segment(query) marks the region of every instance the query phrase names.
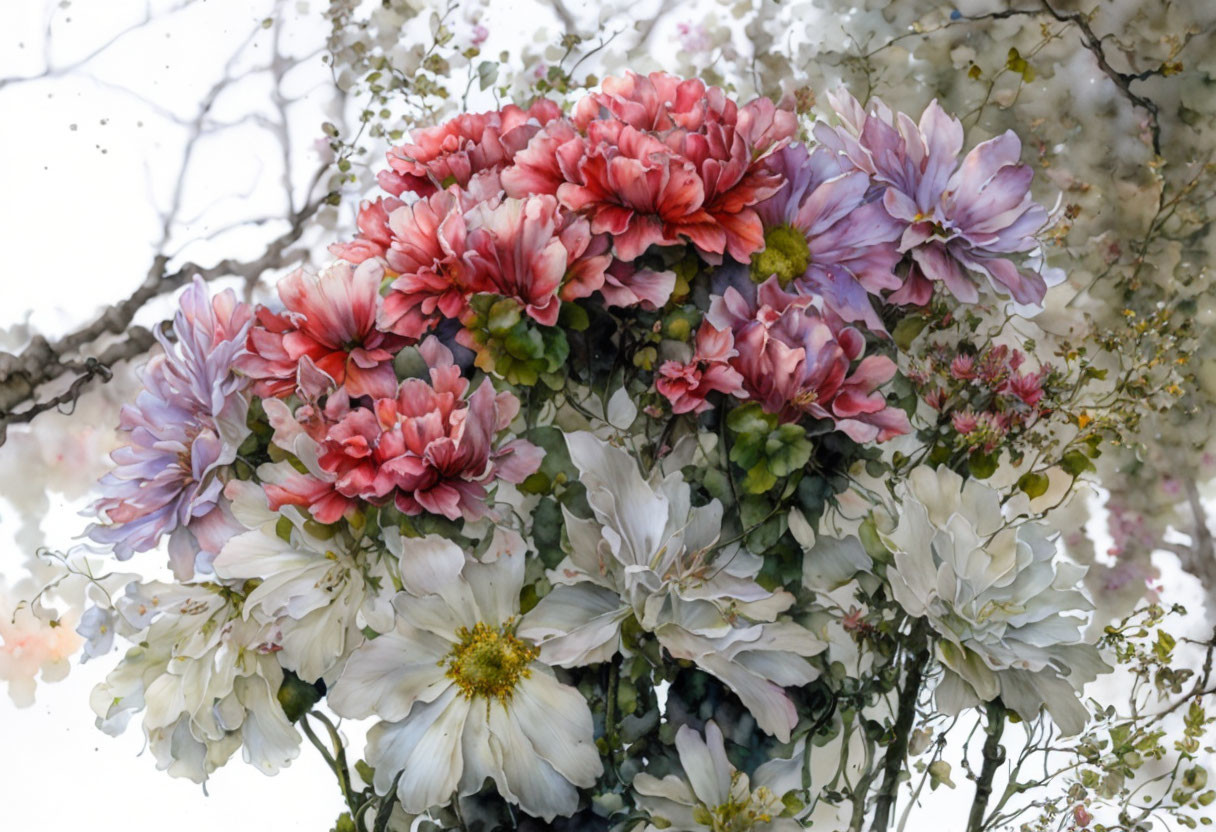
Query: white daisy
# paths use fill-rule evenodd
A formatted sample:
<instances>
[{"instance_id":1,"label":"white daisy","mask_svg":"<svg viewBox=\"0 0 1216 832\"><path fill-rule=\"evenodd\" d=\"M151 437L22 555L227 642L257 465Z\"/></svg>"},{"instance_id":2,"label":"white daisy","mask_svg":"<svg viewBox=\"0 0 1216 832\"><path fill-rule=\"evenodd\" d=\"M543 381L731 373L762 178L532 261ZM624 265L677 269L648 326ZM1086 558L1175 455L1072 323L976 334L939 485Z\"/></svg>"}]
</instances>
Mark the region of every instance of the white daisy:
<instances>
[{"instance_id":1,"label":"white daisy","mask_svg":"<svg viewBox=\"0 0 1216 832\"><path fill-rule=\"evenodd\" d=\"M389 545L399 556L403 591L395 598L396 627L355 650L329 693L329 705L340 715L359 718L376 715L382 720L369 731L366 758L375 769L375 789L384 794L397 780L397 795L405 812L418 813L449 802L454 794L471 795L490 777L503 798L546 820L573 814L578 807L577 787L593 786L603 770L593 739L593 720L585 699L574 689L559 682L537 658L537 647L514 633L524 575L524 543L516 533L497 530L489 552L479 561L440 537L405 539L388 534Z\"/></svg>"}]
</instances>

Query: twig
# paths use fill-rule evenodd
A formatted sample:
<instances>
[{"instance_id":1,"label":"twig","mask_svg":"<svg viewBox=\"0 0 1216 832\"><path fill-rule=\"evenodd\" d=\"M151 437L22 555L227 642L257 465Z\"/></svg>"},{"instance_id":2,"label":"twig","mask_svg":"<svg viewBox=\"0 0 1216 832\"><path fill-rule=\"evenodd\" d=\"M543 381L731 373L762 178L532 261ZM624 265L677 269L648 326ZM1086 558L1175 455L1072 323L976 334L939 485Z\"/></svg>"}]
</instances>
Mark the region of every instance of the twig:
<instances>
[{"instance_id":1,"label":"twig","mask_svg":"<svg viewBox=\"0 0 1216 832\"><path fill-rule=\"evenodd\" d=\"M986 711L987 717L986 732L987 736L982 750L983 760L969 817L968 832L982 832L984 825L984 817L991 794L994 775L1005 759L1005 749L1000 743L1005 723L1005 713L999 698L988 704Z\"/></svg>"},{"instance_id":2,"label":"twig","mask_svg":"<svg viewBox=\"0 0 1216 832\"><path fill-rule=\"evenodd\" d=\"M910 652L906 663L907 673L899 696L896 721L893 728L893 738L887 749L883 759L883 780L878 793L870 832L886 832L898 789L900 772L904 764L911 730L915 719L917 702L930 656L928 643L925 637L925 626L923 621L918 621L914 627L909 642L920 647L914 654Z\"/></svg>"}]
</instances>

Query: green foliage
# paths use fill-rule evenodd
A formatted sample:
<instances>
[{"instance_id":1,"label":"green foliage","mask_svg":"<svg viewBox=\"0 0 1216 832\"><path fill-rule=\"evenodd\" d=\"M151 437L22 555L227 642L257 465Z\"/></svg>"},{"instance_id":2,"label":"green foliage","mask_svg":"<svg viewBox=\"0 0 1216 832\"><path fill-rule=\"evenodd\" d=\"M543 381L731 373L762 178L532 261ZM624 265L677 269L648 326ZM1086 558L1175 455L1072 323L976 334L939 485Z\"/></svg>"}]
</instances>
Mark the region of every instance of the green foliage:
<instances>
[{"instance_id":1,"label":"green foliage","mask_svg":"<svg viewBox=\"0 0 1216 832\"><path fill-rule=\"evenodd\" d=\"M765 494L775 486L779 478L788 477L803 468L809 461L813 447L803 428L795 423L779 425L776 416L764 412L758 403L750 403L733 409L727 417L727 426L735 436L729 459L746 472L741 485L747 493L754 495Z\"/></svg>"},{"instance_id":2,"label":"green foliage","mask_svg":"<svg viewBox=\"0 0 1216 832\"><path fill-rule=\"evenodd\" d=\"M560 389L565 382L560 372L569 355L569 347L565 334L560 328L543 326L523 314L523 305L514 299L479 293L470 300L471 313L464 326L476 349L475 366L514 385L529 387L541 382L554 389ZM580 324L584 322L576 311L567 315Z\"/></svg>"}]
</instances>

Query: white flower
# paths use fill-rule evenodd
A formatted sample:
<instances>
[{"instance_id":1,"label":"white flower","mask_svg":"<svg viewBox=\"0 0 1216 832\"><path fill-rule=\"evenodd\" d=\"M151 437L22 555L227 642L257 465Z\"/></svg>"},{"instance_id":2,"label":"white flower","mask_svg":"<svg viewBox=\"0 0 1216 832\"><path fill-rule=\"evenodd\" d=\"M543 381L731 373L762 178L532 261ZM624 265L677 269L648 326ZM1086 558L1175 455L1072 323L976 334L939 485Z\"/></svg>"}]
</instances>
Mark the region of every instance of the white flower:
<instances>
[{"instance_id":1,"label":"white flower","mask_svg":"<svg viewBox=\"0 0 1216 832\"><path fill-rule=\"evenodd\" d=\"M911 617L925 618L940 637L936 653L948 672L936 692L939 707L948 712L1000 697L1004 705L1030 720L1044 705L1064 732L1072 735L1082 729L1088 716L1076 693L1107 668L1094 646L1083 643L1084 613L1093 607L1078 589L1085 568L1054 560L1055 547L1042 524L1015 521L1018 499L1003 506L998 493L975 480L966 480L949 469L921 467L912 471L896 493L901 502L897 526L879 536L894 556L886 574L896 601Z\"/></svg>"},{"instance_id":2,"label":"white flower","mask_svg":"<svg viewBox=\"0 0 1216 832\"><path fill-rule=\"evenodd\" d=\"M275 642L282 648L279 663L311 682L330 672L362 637L360 630L365 625L379 632L392 628L391 581L377 544L366 538L356 541L346 531L306 523L306 516L295 507L284 506L279 513L271 512L262 489L253 483L232 481L225 492L233 502L233 513L250 531L231 537L212 565L217 576L228 581L260 580L247 596L242 608L244 617L275 626Z\"/></svg>"},{"instance_id":3,"label":"white flower","mask_svg":"<svg viewBox=\"0 0 1216 832\"><path fill-rule=\"evenodd\" d=\"M519 633L540 641L542 659L553 666L578 666L606 661L622 650L622 626L631 618L676 658L691 661L732 688L763 729L785 742L798 717L783 687L809 684L819 673L806 659L827 647L806 629L775 618L795 600L788 592L766 590L754 581L763 560L734 545L713 554L721 526L722 508L716 500L694 509L689 486L678 472L645 480L630 455L583 431L566 435L572 461L578 469L595 519L579 519L563 507L570 553L548 576L556 586L523 621Z\"/></svg>"},{"instance_id":4,"label":"white flower","mask_svg":"<svg viewBox=\"0 0 1216 832\"><path fill-rule=\"evenodd\" d=\"M298 755L299 737L276 699L284 675L274 656L275 646L267 643L265 626L241 619L233 593L216 585L185 585L154 582L131 588L116 606L126 622L147 627L113 672L94 689L91 700L99 728L113 735L123 732L132 713L145 709L143 728L159 769L201 783L243 746L243 758L267 774L274 774Z\"/></svg>"},{"instance_id":5,"label":"white flower","mask_svg":"<svg viewBox=\"0 0 1216 832\"><path fill-rule=\"evenodd\" d=\"M687 725L681 726L676 737L677 751L685 776L668 775L661 780L646 773L637 774L632 782L638 808L646 813L650 822L644 827L647 832L661 829L679 832L790 832L804 828L793 817L781 817L786 808L782 801L783 792L777 791L764 765L757 771L755 785L727 759L722 732L711 720L706 726L704 740Z\"/></svg>"},{"instance_id":6,"label":"white flower","mask_svg":"<svg viewBox=\"0 0 1216 832\"><path fill-rule=\"evenodd\" d=\"M390 547L400 555L400 573L405 590L395 598L396 627L355 649L328 695L329 705L340 715L361 718L375 714L382 720L369 731L366 759L375 769L375 789L385 794L397 780L397 795L405 812L418 813L479 790L487 777L493 780L502 796L528 813L548 820L577 811L579 787L593 786L603 769L594 744L592 716L583 695L556 680L547 666L537 661L537 648L514 633L524 575L524 543L516 533L497 530L485 562L466 555L455 544L433 535L419 540L388 536Z\"/></svg>"}]
</instances>

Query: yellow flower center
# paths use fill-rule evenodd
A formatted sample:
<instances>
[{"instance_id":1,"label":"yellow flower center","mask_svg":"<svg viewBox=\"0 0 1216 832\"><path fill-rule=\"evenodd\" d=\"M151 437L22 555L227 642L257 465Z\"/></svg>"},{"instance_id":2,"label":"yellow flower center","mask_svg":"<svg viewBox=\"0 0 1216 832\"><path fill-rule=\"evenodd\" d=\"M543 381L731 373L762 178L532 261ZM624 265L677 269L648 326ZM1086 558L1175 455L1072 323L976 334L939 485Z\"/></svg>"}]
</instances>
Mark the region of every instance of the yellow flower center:
<instances>
[{"instance_id":1,"label":"yellow flower center","mask_svg":"<svg viewBox=\"0 0 1216 832\"><path fill-rule=\"evenodd\" d=\"M509 701L519 681L531 675L530 665L539 653L538 648L519 639L511 631L514 619L496 627L480 621L471 629L463 626L458 632L461 642L439 663L447 667L446 676L453 680L467 698L495 698L504 703Z\"/></svg>"},{"instance_id":2,"label":"yellow flower center","mask_svg":"<svg viewBox=\"0 0 1216 832\"><path fill-rule=\"evenodd\" d=\"M751 256L751 277L754 282L761 283L775 275L782 287L786 287L792 280L805 274L811 259L808 242L803 232L791 226L785 225L767 229L764 236L765 248Z\"/></svg>"},{"instance_id":3,"label":"yellow flower center","mask_svg":"<svg viewBox=\"0 0 1216 832\"><path fill-rule=\"evenodd\" d=\"M694 811L694 820L716 832L748 832L760 824L770 823L781 812L783 805L773 792L766 787L759 787L753 792L748 792L745 784L740 787L741 772L735 771L731 774L732 784L732 796L738 791L743 791L741 795L715 807L700 807Z\"/></svg>"}]
</instances>

